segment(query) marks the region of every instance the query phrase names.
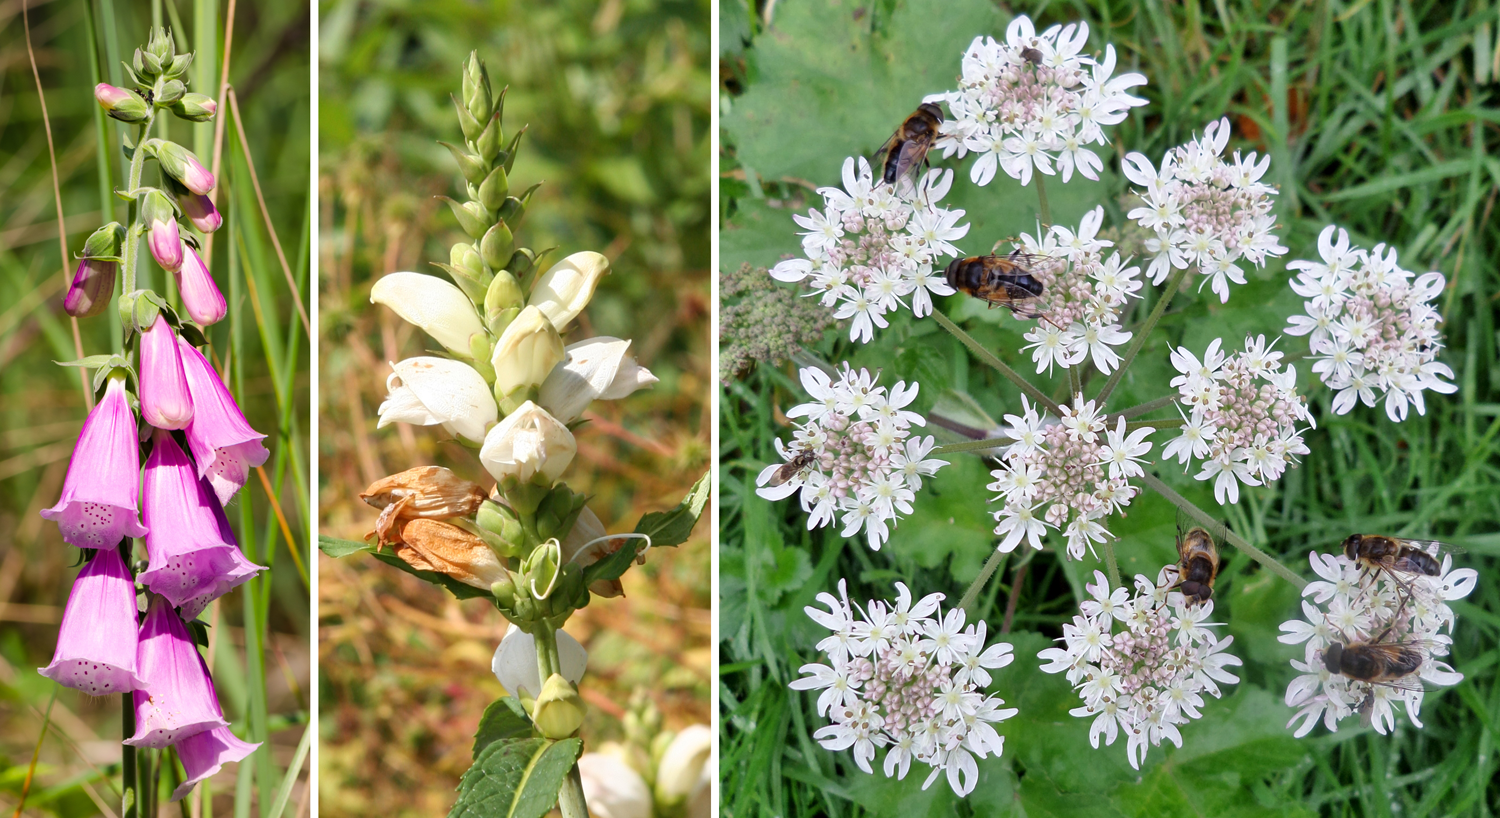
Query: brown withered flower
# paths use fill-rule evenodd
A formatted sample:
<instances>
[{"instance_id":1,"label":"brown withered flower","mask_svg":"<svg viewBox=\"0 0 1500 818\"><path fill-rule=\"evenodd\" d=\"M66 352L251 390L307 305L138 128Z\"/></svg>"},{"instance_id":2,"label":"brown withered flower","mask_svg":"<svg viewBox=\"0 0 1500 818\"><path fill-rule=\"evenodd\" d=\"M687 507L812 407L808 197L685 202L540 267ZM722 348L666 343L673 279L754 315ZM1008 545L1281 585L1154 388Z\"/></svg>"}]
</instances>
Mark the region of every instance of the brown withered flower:
<instances>
[{"instance_id":1,"label":"brown withered flower","mask_svg":"<svg viewBox=\"0 0 1500 818\"><path fill-rule=\"evenodd\" d=\"M398 522L393 531L392 541L397 556L415 569L441 573L472 586L488 590L492 584L506 576L507 572L491 549L478 537L452 524L429 519L419 518Z\"/></svg>"},{"instance_id":2,"label":"brown withered flower","mask_svg":"<svg viewBox=\"0 0 1500 818\"><path fill-rule=\"evenodd\" d=\"M477 512L486 496L484 489L479 485L460 478L448 469L436 466L420 466L383 478L370 485L359 497L369 505L382 510L376 524L377 547L395 541L391 534L398 521L420 519L438 520L471 515Z\"/></svg>"}]
</instances>

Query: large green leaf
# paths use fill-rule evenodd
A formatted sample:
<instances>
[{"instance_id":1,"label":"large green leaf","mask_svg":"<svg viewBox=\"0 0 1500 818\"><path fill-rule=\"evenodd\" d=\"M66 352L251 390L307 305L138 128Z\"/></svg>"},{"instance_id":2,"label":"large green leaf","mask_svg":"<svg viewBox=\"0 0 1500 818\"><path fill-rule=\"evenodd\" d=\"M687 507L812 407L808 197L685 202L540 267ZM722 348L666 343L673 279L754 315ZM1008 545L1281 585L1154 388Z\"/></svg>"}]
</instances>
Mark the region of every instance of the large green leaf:
<instances>
[{"instance_id":1,"label":"large green leaf","mask_svg":"<svg viewBox=\"0 0 1500 818\"><path fill-rule=\"evenodd\" d=\"M532 723L521 704L515 697L507 696L495 701L486 708L476 732L473 748L473 757L477 760L483 751L496 741L528 737L532 735Z\"/></svg>"},{"instance_id":2,"label":"large green leaf","mask_svg":"<svg viewBox=\"0 0 1500 818\"><path fill-rule=\"evenodd\" d=\"M653 547L674 546L686 541L708 502L711 491L711 472L705 472L676 507L669 511L648 513L641 518L635 529L635 533L648 534L651 538Z\"/></svg>"},{"instance_id":3,"label":"large green leaf","mask_svg":"<svg viewBox=\"0 0 1500 818\"><path fill-rule=\"evenodd\" d=\"M492 595L486 590L467 585L453 578L443 574L415 569L395 555L394 551L377 550L370 544L319 535L319 550L329 557L341 558L360 552L365 552L384 563L432 584L445 588L459 599L481 598L493 599Z\"/></svg>"},{"instance_id":4,"label":"large green leaf","mask_svg":"<svg viewBox=\"0 0 1500 818\"><path fill-rule=\"evenodd\" d=\"M582 747L581 739L573 738L556 741L543 738L496 740L482 750L472 767L465 773L458 788L459 797L448 818L540 818L554 807L564 779L577 759Z\"/></svg>"}]
</instances>

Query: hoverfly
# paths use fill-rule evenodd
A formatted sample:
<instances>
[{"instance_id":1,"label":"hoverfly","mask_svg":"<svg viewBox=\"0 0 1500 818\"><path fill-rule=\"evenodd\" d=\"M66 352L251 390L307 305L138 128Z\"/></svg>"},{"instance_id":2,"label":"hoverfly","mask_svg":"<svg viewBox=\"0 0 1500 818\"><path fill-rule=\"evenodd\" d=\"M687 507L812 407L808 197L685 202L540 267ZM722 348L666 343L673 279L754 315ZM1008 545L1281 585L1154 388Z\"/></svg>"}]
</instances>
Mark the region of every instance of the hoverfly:
<instances>
[{"instance_id":1,"label":"hoverfly","mask_svg":"<svg viewBox=\"0 0 1500 818\"><path fill-rule=\"evenodd\" d=\"M1383 684L1405 689L1421 690L1420 681L1409 678L1421 668L1428 655L1417 642L1384 642L1378 639L1362 642L1341 643L1334 640L1323 652L1323 664L1330 673L1342 675L1350 679L1371 684Z\"/></svg>"},{"instance_id":2,"label":"hoverfly","mask_svg":"<svg viewBox=\"0 0 1500 818\"><path fill-rule=\"evenodd\" d=\"M1352 534L1342 544L1345 556L1373 574L1384 572L1404 591L1402 607L1413 594L1410 576L1438 577L1442 569L1438 554L1464 553L1460 547L1434 541L1419 541L1387 536Z\"/></svg>"},{"instance_id":3,"label":"hoverfly","mask_svg":"<svg viewBox=\"0 0 1500 818\"><path fill-rule=\"evenodd\" d=\"M797 452L792 459L784 464L775 472L767 483L770 488L783 485L809 468L816 461L816 455L811 449L804 449Z\"/></svg>"},{"instance_id":4,"label":"hoverfly","mask_svg":"<svg viewBox=\"0 0 1500 818\"><path fill-rule=\"evenodd\" d=\"M1021 318L1035 318L1041 314L1039 300L1044 291L1044 285L1028 268L1043 257L1020 253L1016 251L1007 256L994 255L976 256L955 259L945 270L945 281L952 287L989 303L991 307L1004 306Z\"/></svg>"},{"instance_id":5,"label":"hoverfly","mask_svg":"<svg viewBox=\"0 0 1500 818\"><path fill-rule=\"evenodd\" d=\"M878 164L882 166L882 181L895 187L898 180L913 175L926 160L927 155L938 135L939 126L944 122L941 108L935 103L923 102L916 111L905 119L895 132L877 152Z\"/></svg>"},{"instance_id":6,"label":"hoverfly","mask_svg":"<svg viewBox=\"0 0 1500 818\"><path fill-rule=\"evenodd\" d=\"M1180 515L1176 544L1179 556L1178 575L1178 586L1189 604L1199 604L1211 600L1215 580L1220 566L1216 538L1204 528L1196 526L1184 532Z\"/></svg>"}]
</instances>

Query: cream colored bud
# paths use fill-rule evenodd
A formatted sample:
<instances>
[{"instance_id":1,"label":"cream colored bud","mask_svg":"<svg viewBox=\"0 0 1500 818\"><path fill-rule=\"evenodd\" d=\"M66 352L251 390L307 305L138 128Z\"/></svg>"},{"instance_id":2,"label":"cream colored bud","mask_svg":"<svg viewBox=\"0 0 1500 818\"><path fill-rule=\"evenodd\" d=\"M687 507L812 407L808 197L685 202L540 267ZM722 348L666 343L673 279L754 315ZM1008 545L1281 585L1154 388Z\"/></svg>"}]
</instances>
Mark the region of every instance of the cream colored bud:
<instances>
[{"instance_id":1,"label":"cream colored bud","mask_svg":"<svg viewBox=\"0 0 1500 818\"><path fill-rule=\"evenodd\" d=\"M371 289L371 301L388 307L409 323L419 327L451 352L466 358L471 354L471 337L475 332L483 333L485 329L478 313L466 295L456 286L438 277L411 272L397 272L383 276Z\"/></svg>"},{"instance_id":2,"label":"cream colored bud","mask_svg":"<svg viewBox=\"0 0 1500 818\"><path fill-rule=\"evenodd\" d=\"M523 483L532 481L539 474L549 483L556 481L571 462L577 450L575 439L567 427L531 401L527 401L491 429L485 437L480 459L485 468L498 480L513 477Z\"/></svg>"},{"instance_id":3,"label":"cream colored bud","mask_svg":"<svg viewBox=\"0 0 1500 818\"><path fill-rule=\"evenodd\" d=\"M392 364L393 372L387 381L388 395L380 407L378 429L398 421L419 425L441 425L452 435L474 443L484 442L486 428L498 418L498 409L489 386L478 372L462 362L434 357L416 357Z\"/></svg>"},{"instance_id":4,"label":"cream colored bud","mask_svg":"<svg viewBox=\"0 0 1500 818\"><path fill-rule=\"evenodd\" d=\"M578 418L592 401L599 399L620 399L641 388L656 383L658 379L627 354L631 341L609 337L597 337L569 345L564 359L545 380L538 395L538 402L562 422L569 423Z\"/></svg>"},{"instance_id":5,"label":"cream colored bud","mask_svg":"<svg viewBox=\"0 0 1500 818\"><path fill-rule=\"evenodd\" d=\"M492 670L503 687L516 698L535 698L541 690L534 637L512 623L497 649L492 662ZM586 670L588 657L587 652L576 639L563 630L555 630L562 675L575 684L581 680Z\"/></svg>"},{"instance_id":6,"label":"cream colored bud","mask_svg":"<svg viewBox=\"0 0 1500 818\"><path fill-rule=\"evenodd\" d=\"M609 262L602 254L586 251L573 254L560 261L538 279L529 298L529 303L541 309L560 332L566 330L571 321L581 312L591 299L600 278L609 272Z\"/></svg>"},{"instance_id":7,"label":"cream colored bud","mask_svg":"<svg viewBox=\"0 0 1500 818\"><path fill-rule=\"evenodd\" d=\"M528 306L522 310L503 332L491 355L491 363L495 373L495 391L497 395L507 395L524 388L541 385L566 354L561 337L553 324L541 310L534 306Z\"/></svg>"},{"instance_id":8,"label":"cream colored bud","mask_svg":"<svg viewBox=\"0 0 1500 818\"><path fill-rule=\"evenodd\" d=\"M583 703L575 686L560 674L554 673L542 684L542 693L536 698L533 721L540 733L547 738L560 739L569 737L580 728L584 714Z\"/></svg>"},{"instance_id":9,"label":"cream colored bud","mask_svg":"<svg viewBox=\"0 0 1500 818\"><path fill-rule=\"evenodd\" d=\"M657 768L656 783L656 795L658 800L665 804L676 804L692 797L704 779L703 773L712 754L714 740L712 731L709 727L700 724L690 726L677 734L663 754Z\"/></svg>"}]
</instances>

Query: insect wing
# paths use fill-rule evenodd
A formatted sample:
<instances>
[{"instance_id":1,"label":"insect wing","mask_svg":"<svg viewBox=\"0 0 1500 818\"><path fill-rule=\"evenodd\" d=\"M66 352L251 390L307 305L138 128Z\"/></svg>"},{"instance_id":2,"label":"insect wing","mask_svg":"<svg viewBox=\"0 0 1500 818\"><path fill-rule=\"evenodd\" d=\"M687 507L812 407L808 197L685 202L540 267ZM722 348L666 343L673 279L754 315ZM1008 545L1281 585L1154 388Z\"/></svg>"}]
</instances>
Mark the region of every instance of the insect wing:
<instances>
[{"instance_id":1,"label":"insect wing","mask_svg":"<svg viewBox=\"0 0 1500 818\"><path fill-rule=\"evenodd\" d=\"M1440 558L1444 555L1455 555L1468 553L1466 549L1457 545L1436 540L1424 539L1419 540L1394 537L1389 537L1400 546L1416 549L1435 557Z\"/></svg>"}]
</instances>

